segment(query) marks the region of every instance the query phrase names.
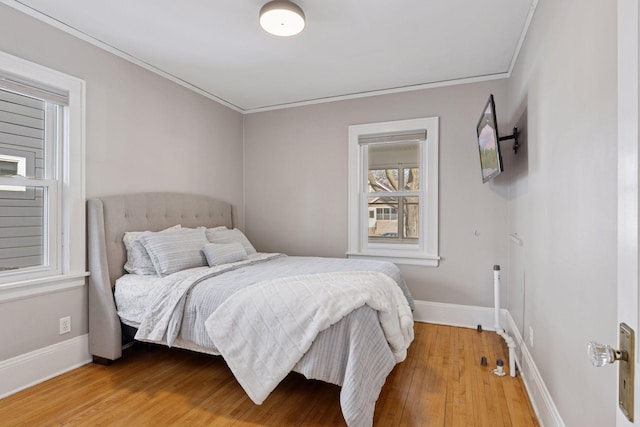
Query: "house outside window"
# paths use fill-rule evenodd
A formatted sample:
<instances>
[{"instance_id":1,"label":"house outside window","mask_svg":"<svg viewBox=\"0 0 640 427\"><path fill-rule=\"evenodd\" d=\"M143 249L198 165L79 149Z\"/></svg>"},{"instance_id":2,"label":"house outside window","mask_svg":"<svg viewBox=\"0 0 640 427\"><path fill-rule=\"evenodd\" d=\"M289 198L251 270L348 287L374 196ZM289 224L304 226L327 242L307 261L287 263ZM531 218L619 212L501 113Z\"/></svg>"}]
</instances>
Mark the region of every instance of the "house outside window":
<instances>
[{"instance_id":1,"label":"house outside window","mask_svg":"<svg viewBox=\"0 0 640 427\"><path fill-rule=\"evenodd\" d=\"M26 176L26 157L14 156L3 154L1 154L2 150L0 147L0 171L0 175L9 176ZM16 191L25 192L27 187L21 186L4 186L0 185L0 199L2 198L1 193L3 191Z\"/></svg>"},{"instance_id":2,"label":"house outside window","mask_svg":"<svg viewBox=\"0 0 640 427\"><path fill-rule=\"evenodd\" d=\"M349 165L350 169L349 202L349 257L387 259L398 263L437 266L439 258L437 253L438 235L437 181L438 177L438 117L349 126Z\"/></svg>"}]
</instances>

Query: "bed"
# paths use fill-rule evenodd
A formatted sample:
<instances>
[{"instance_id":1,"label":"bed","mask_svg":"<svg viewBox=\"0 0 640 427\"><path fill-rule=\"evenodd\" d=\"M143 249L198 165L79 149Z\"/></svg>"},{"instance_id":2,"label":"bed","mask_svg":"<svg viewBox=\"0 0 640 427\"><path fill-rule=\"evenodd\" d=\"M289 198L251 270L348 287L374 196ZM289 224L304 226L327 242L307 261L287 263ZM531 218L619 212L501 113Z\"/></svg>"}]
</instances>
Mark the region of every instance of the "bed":
<instances>
[{"instance_id":1,"label":"bed","mask_svg":"<svg viewBox=\"0 0 640 427\"><path fill-rule=\"evenodd\" d=\"M243 257L226 262L170 271L160 277L128 274L124 267L128 261L123 239L125 233L144 232L151 238L169 239L160 231L178 227L195 236L234 231L231 204L205 196L179 193L140 193L105 197L87 201L89 288L89 345L95 363L107 364L121 357L125 336L122 330L135 332L136 339L222 356L251 399L259 405L290 371L341 386L340 403L345 422L351 427L372 426L375 403L386 378L396 364L402 361L413 337L412 298L394 264L371 261L287 256L282 254L244 253ZM230 248L232 244L207 244L208 249ZM146 246L152 255L154 246Z\"/></svg>"}]
</instances>

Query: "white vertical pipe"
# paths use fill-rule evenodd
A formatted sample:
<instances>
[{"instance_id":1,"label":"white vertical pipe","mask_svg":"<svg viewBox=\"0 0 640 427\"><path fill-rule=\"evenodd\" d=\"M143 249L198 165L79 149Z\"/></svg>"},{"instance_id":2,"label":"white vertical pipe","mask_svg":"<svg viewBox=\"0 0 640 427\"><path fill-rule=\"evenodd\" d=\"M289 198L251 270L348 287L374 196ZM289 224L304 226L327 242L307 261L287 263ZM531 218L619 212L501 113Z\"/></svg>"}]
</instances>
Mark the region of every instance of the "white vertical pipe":
<instances>
[{"instance_id":1,"label":"white vertical pipe","mask_svg":"<svg viewBox=\"0 0 640 427\"><path fill-rule=\"evenodd\" d=\"M501 329L500 322L500 265L493 265L494 285L494 327L497 332Z\"/></svg>"},{"instance_id":2,"label":"white vertical pipe","mask_svg":"<svg viewBox=\"0 0 640 427\"><path fill-rule=\"evenodd\" d=\"M511 377L516 377L515 357L514 353L515 347L515 342L503 329L500 324L500 266L495 264L493 268L494 278L494 326L497 334L501 336L505 341L509 350L509 372Z\"/></svg>"}]
</instances>

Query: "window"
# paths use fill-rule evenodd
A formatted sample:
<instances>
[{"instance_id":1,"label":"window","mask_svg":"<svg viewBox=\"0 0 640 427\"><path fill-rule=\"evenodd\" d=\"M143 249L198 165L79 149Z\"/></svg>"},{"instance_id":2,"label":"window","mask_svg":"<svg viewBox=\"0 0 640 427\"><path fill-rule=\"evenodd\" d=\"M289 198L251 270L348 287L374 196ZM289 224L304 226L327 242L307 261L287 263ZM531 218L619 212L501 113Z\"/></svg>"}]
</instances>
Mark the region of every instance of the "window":
<instances>
[{"instance_id":1,"label":"window","mask_svg":"<svg viewBox=\"0 0 640 427\"><path fill-rule=\"evenodd\" d=\"M438 238L438 194L438 117L349 126L349 163L350 167L349 206L349 257L375 257L402 263L437 266L439 258L437 254Z\"/></svg>"},{"instance_id":2,"label":"window","mask_svg":"<svg viewBox=\"0 0 640 427\"><path fill-rule=\"evenodd\" d=\"M26 176L26 157L19 157L2 154L3 149L1 147L2 144L0 142L0 175L19 176ZM27 187L21 186L14 186L0 185L0 199L2 199L1 192L4 191L16 191L25 192ZM2 114L2 110L0 110L0 114Z\"/></svg>"},{"instance_id":3,"label":"window","mask_svg":"<svg viewBox=\"0 0 640 427\"><path fill-rule=\"evenodd\" d=\"M83 122L84 82L77 79L0 52L0 291L23 285L41 286L46 280L84 276L84 239Z\"/></svg>"}]
</instances>

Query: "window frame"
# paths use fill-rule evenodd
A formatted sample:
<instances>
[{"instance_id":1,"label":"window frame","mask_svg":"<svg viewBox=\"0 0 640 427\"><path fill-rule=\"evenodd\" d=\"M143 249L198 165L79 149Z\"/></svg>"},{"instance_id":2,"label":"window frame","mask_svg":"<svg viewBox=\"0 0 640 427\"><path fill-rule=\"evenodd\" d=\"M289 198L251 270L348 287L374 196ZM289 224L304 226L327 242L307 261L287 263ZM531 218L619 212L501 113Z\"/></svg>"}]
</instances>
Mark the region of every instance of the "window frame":
<instances>
[{"instance_id":1,"label":"window frame","mask_svg":"<svg viewBox=\"0 0 640 427\"><path fill-rule=\"evenodd\" d=\"M354 125L349 126L349 201L348 205L349 233L347 257L352 258L380 259L397 263L438 267L440 258L438 252L438 177L439 117L434 117ZM360 138L365 136L407 133L426 130L426 139L420 143L420 181L421 185L419 199L420 209L419 236L417 244L369 242L368 235L369 216L367 199L369 195L367 180L368 162L366 145L360 143Z\"/></svg>"},{"instance_id":2,"label":"window frame","mask_svg":"<svg viewBox=\"0 0 640 427\"><path fill-rule=\"evenodd\" d=\"M76 279L86 277L85 246L85 167L84 163L85 143L85 81L0 51L0 75L15 76L23 81L32 83L34 87L51 88L68 94L68 104L63 106L48 106L60 109L56 122L47 132L56 132L59 143L46 159L45 170L50 171L43 177L0 177L0 184L24 186L44 186L48 188L45 218L47 222L47 231L43 231L44 244L48 246L46 265L9 270L0 272L0 301L14 299L49 291L76 287L80 283Z\"/></svg>"}]
</instances>

